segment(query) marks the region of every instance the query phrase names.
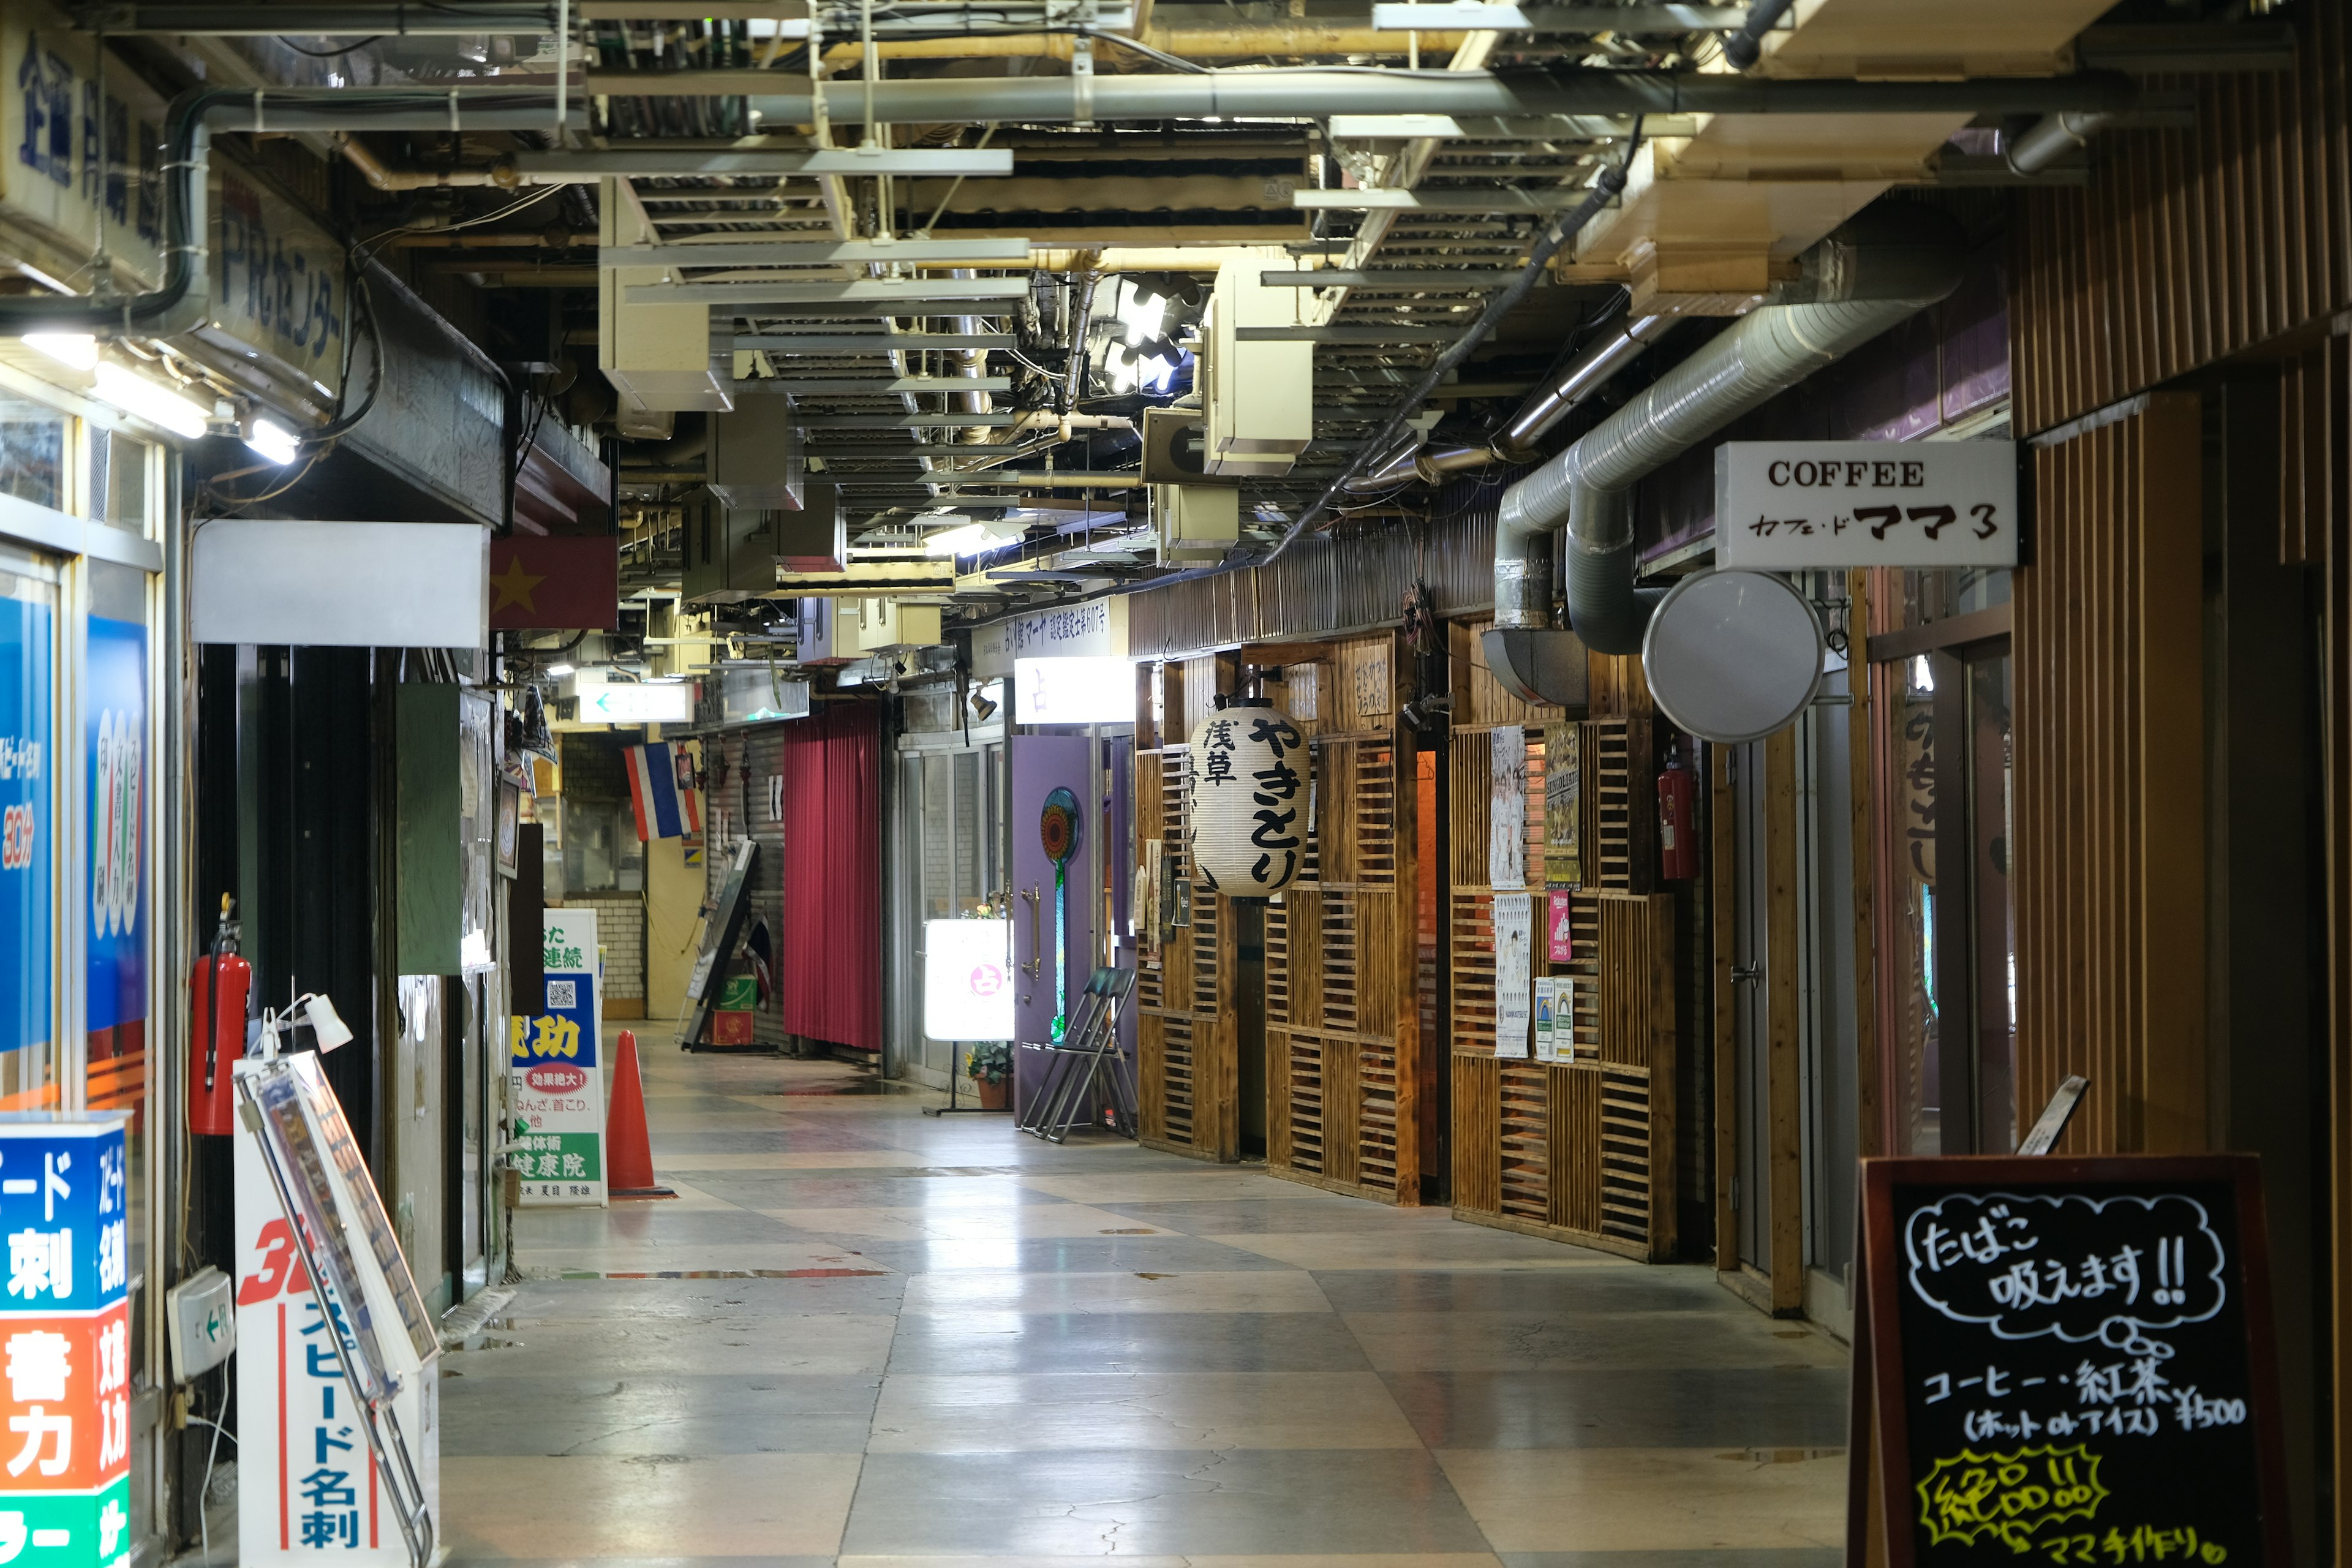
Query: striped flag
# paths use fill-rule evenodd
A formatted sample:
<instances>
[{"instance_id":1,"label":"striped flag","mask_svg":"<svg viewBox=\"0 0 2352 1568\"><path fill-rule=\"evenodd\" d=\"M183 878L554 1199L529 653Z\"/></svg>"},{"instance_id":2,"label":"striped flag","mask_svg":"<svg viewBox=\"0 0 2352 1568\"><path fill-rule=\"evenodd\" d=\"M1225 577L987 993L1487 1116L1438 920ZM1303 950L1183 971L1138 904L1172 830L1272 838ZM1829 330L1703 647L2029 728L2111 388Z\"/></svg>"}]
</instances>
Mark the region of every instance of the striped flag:
<instances>
[{"instance_id":1,"label":"striped flag","mask_svg":"<svg viewBox=\"0 0 2352 1568\"><path fill-rule=\"evenodd\" d=\"M641 840L692 836L701 831L698 798L692 784L692 760L682 743L660 742L624 749L636 830Z\"/></svg>"}]
</instances>

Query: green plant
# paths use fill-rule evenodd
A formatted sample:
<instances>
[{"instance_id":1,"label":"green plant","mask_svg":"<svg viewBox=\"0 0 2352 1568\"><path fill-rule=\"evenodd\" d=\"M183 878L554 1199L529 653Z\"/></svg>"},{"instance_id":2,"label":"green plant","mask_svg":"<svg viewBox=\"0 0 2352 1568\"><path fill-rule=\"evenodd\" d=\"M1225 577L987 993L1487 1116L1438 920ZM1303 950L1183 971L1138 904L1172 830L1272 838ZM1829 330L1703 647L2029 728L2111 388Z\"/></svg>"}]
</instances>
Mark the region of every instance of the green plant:
<instances>
[{"instance_id":1,"label":"green plant","mask_svg":"<svg viewBox=\"0 0 2352 1568\"><path fill-rule=\"evenodd\" d=\"M1012 1051L1009 1043L997 1042L972 1045L968 1051L965 1065L967 1075L976 1083L999 1084L1009 1079L1013 1072Z\"/></svg>"}]
</instances>

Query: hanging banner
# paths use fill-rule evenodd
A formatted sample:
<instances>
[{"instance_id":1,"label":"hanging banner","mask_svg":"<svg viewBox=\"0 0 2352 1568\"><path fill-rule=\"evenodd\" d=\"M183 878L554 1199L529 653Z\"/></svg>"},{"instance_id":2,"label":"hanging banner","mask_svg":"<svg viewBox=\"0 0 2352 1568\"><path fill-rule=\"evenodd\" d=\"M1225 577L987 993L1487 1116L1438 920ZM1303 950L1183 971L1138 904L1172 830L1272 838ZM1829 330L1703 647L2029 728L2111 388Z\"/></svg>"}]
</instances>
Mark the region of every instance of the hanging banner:
<instances>
[{"instance_id":1,"label":"hanging banner","mask_svg":"<svg viewBox=\"0 0 2352 1568\"><path fill-rule=\"evenodd\" d=\"M0 1053L49 1041L51 1026L54 879L53 820L51 802L53 619L47 585L0 574Z\"/></svg>"},{"instance_id":2,"label":"hanging banner","mask_svg":"<svg viewBox=\"0 0 2352 1568\"><path fill-rule=\"evenodd\" d=\"M1526 854L1527 771L1524 727L1506 724L1489 731L1491 752L1491 792L1487 858L1490 886L1497 889L1518 889L1525 887Z\"/></svg>"},{"instance_id":3,"label":"hanging banner","mask_svg":"<svg viewBox=\"0 0 2352 1568\"><path fill-rule=\"evenodd\" d=\"M6 1290L0 1294L0 1415L9 1436L0 1453L0 1561L42 1568L110 1568L128 1561L130 1542L130 1361L125 1143L122 1118L107 1115L0 1124L0 1225L9 1239Z\"/></svg>"},{"instance_id":4,"label":"hanging banner","mask_svg":"<svg viewBox=\"0 0 2352 1568\"><path fill-rule=\"evenodd\" d=\"M1716 564L1720 569L1781 571L1874 567L2015 566L2019 555L2017 445L2009 441L1726 442L1717 447Z\"/></svg>"},{"instance_id":5,"label":"hanging banner","mask_svg":"<svg viewBox=\"0 0 2352 1568\"><path fill-rule=\"evenodd\" d=\"M355 1319L350 1305L327 1289L341 1335L320 1305L252 1119L238 1116L233 1140L236 1261L236 1405L241 1410L268 1415L241 1422L238 1435L238 1558L240 1568L316 1568L324 1563L363 1568L408 1568L410 1559L391 1497L373 1459L363 1413L355 1407L341 1359ZM391 1406L435 1518L438 1519L437 1360L428 1321L376 1194L353 1192L352 1177L367 1182L351 1131L312 1053L280 1058L299 1078L319 1159L309 1173L320 1211L339 1221L365 1301L357 1319L399 1387ZM240 1085L281 1065L249 1058L235 1067Z\"/></svg>"},{"instance_id":6,"label":"hanging banner","mask_svg":"<svg viewBox=\"0 0 2352 1568\"><path fill-rule=\"evenodd\" d=\"M1496 970L1496 1056L1523 1058L1529 1057L1533 1019L1532 953L1532 896L1526 893L1497 893L1493 896L1492 918Z\"/></svg>"},{"instance_id":7,"label":"hanging banner","mask_svg":"<svg viewBox=\"0 0 2352 1568\"><path fill-rule=\"evenodd\" d=\"M601 1004L596 915L586 909L548 909L542 917L546 1000L539 1016L511 1019L510 1069L515 1122L512 1139L522 1146L509 1158L520 1175L520 1198L525 1206L604 1206L608 1201L604 1164L604 1088L600 1065Z\"/></svg>"}]
</instances>

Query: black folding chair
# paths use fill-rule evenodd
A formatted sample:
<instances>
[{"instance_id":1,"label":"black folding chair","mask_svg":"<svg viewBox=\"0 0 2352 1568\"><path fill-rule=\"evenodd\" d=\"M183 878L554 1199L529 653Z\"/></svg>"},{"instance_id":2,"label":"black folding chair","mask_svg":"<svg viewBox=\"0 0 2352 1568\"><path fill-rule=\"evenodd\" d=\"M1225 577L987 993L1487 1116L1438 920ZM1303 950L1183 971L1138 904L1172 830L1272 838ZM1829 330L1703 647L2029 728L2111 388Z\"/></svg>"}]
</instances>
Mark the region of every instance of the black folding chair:
<instances>
[{"instance_id":1,"label":"black folding chair","mask_svg":"<svg viewBox=\"0 0 2352 1568\"><path fill-rule=\"evenodd\" d=\"M1080 994L1062 1041L1057 1044L1023 1044L1021 1049L1041 1052L1047 1058L1044 1074L1020 1129L1050 1142L1064 1143L1076 1117L1092 1125L1107 1109L1110 1128L1129 1140L1137 1136L1139 1113L1132 1072L1118 1042L1118 1019L1135 984L1135 970L1105 966L1095 970Z\"/></svg>"}]
</instances>

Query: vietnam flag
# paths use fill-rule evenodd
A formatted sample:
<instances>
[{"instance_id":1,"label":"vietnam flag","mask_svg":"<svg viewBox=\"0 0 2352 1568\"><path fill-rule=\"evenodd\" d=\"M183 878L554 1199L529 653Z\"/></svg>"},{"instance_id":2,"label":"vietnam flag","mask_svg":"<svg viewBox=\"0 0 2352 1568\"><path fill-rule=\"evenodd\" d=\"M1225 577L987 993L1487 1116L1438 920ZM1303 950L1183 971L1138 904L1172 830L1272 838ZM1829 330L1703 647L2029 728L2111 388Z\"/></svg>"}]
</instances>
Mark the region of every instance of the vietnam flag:
<instances>
[{"instance_id":1,"label":"vietnam flag","mask_svg":"<svg viewBox=\"0 0 2352 1568\"><path fill-rule=\"evenodd\" d=\"M612 536L562 537L517 534L490 542L489 626L491 630L587 629L610 631L617 628L617 539Z\"/></svg>"}]
</instances>

